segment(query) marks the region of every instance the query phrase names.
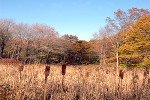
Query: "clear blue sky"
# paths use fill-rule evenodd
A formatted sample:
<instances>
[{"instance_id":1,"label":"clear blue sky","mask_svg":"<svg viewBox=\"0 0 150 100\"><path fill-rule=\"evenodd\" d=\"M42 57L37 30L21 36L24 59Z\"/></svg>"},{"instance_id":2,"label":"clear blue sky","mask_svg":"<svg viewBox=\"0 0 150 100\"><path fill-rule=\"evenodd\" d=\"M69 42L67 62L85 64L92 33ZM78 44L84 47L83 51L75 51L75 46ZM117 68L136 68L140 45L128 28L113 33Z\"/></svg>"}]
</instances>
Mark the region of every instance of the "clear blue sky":
<instances>
[{"instance_id":1,"label":"clear blue sky","mask_svg":"<svg viewBox=\"0 0 150 100\"><path fill-rule=\"evenodd\" d=\"M129 9L133 7L148 9L150 9L150 0L0 0L0 18L10 19L14 19L17 23L24 22L22 23L32 24L37 23L46 24L50 26L55 28L59 33L61 35L66 34L70 34L78 36L80 40L90 40L93 36L92 34L99 31L100 28L105 26L105 21L106 17L113 17L115 11L119 9L125 10Z\"/></svg>"}]
</instances>

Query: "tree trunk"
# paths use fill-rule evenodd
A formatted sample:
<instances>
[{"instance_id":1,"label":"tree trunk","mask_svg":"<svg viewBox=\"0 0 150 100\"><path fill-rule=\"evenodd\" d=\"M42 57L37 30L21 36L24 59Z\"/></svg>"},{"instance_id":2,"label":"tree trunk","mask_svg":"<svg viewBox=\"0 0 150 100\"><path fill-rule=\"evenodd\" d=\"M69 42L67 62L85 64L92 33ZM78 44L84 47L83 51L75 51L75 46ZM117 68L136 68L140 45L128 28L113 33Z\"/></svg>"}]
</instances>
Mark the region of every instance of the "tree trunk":
<instances>
[{"instance_id":1,"label":"tree trunk","mask_svg":"<svg viewBox=\"0 0 150 100\"><path fill-rule=\"evenodd\" d=\"M119 44L117 41L117 45L116 48L117 46L116 51L116 59L117 61L116 66L119 67L119 61L118 54L119 56L118 52Z\"/></svg>"},{"instance_id":2,"label":"tree trunk","mask_svg":"<svg viewBox=\"0 0 150 100\"><path fill-rule=\"evenodd\" d=\"M50 64L51 63L50 60L49 61L51 54L50 56L50 52L49 52L46 59L46 64Z\"/></svg>"},{"instance_id":3,"label":"tree trunk","mask_svg":"<svg viewBox=\"0 0 150 100\"><path fill-rule=\"evenodd\" d=\"M105 56L105 52L103 55L103 66L106 67L106 62L105 61L106 57Z\"/></svg>"},{"instance_id":4,"label":"tree trunk","mask_svg":"<svg viewBox=\"0 0 150 100\"><path fill-rule=\"evenodd\" d=\"M4 39L2 40L1 49L1 57L3 58L4 57L3 52L4 54L4 48L5 46Z\"/></svg>"},{"instance_id":5,"label":"tree trunk","mask_svg":"<svg viewBox=\"0 0 150 100\"><path fill-rule=\"evenodd\" d=\"M25 56L26 56L25 61L25 63L29 63L29 41L28 41L25 53L26 53Z\"/></svg>"},{"instance_id":6,"label":"tree trunk","mask_svg":"<svg viewBox=\"0 0 150 100\"><path fill-rule=\"evenodd\" d=\"M118 55L118 51L116 51L116 57L117 61L116 66L119 67L119 62Z\"/></svg>"},{"instance_id":7,"label":"tree trunk","mask_svg":"<svg viewBox=\"0 0 150 100\"><path fill-rule=\"evenodd\" d=\"M22 40L21 38L21 46L18 51L17 58L17 60L19 60L22 49L22 43L23 45ZM17 45L17 47L18 47L18 46Z\"/></svg>"}]
</instances>

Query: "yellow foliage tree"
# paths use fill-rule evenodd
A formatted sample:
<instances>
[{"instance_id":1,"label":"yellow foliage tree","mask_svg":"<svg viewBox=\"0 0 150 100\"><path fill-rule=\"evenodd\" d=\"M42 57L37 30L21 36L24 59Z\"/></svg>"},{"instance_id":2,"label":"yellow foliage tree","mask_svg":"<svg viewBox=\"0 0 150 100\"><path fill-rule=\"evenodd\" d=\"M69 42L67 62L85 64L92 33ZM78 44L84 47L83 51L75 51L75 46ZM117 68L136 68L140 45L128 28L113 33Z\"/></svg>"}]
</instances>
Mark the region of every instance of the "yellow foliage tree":
<instances>
[{"instance_id":1,"label":"yellow foliage tree","mask_svg":"<svg viewBox=\"0 0 150 100\"><path fill-rule=\"evenodd\" d=\"M142 18L141 18L134 23L133 26L132 26L128 29L127 33L126 33L122 35L124 38L124 42L119 48L121 63L125 63L131 65L135 65L140 64L146 66L149 64L148 61L148 59L150 63L150 59L147 57L150 56L150 54L148 53L150 50L150 15L143 15Z\"/></svg>"}]
</instances>

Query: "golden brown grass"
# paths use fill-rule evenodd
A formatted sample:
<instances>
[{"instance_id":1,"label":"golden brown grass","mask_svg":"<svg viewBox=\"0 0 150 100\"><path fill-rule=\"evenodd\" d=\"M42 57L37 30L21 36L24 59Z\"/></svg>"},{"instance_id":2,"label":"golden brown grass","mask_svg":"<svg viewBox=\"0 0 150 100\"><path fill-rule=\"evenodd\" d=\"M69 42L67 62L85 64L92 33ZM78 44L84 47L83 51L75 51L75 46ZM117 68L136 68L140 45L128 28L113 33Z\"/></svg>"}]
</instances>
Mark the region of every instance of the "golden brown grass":
<instances>
[{"instance_id":1,"label":"golden brown grass","mask_svg":"<svg viewBox=\"0 0 150 100\"><path fill-rule=\"evenodd\" d=\"M146 100L150 99L149 78L148 80L149 75L146 79L143 74L145 70L143 69L138 69L128 70L125 68L115 68L111 67L107 68L100 68L100 67L96 65L80 66L67 66L63 85L64 88L62 90L62 79L64 75L62 75L62 66L56 65L51 65L51 67L49 75L47 82L47 88L46 95L47 93L47 98L51 100L61 100L59 99L66 100L104 100L112 100L123 99L128 100L137 99L139 94L140 93L141 93L140 99ZM45 69L45 65L39 65L25 65L23 70L21 73L22 79L20 89L20 99L23 100L29 100L34 99L39 100L43 100L44 96L45 74L44 75ZM19 71L16 67L9 65L10 66L4 65L0 65L0 99L15 99L17 93L18 87L19 77ZM124 73L123 78L122 80L119 76L119 71L122 70ZM133 78L137 80L133 83ZM136 72L136 75L133 75L133 72ZM120 78L122 82L120 86ZM144 87L143 85L142 87L143 83L144 81ZM142 92L139 92L141 90L142 88ZM133 93L133 89L134 87L134 91Z\"/></svg>"}]
</instances>

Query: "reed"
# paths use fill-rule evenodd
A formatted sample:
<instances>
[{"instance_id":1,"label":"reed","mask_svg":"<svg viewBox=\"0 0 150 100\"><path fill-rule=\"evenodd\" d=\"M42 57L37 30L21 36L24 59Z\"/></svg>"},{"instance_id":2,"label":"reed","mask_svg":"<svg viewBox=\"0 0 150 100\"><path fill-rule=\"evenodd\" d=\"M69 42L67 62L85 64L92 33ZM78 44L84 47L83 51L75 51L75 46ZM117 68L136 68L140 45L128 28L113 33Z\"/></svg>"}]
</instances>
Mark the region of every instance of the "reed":
<instances>
[{"instance_id":1,"label":"reed","mask_svg":"<svg viewBox=\"0 0 150 100\"><path fill-rule=\"evenodd\" d=\"M66 64L64 64L66 63L62 64L62 75L65 75L66 71Z\"/></svg>"},{"instance_id":2,"label":"reed","mask_svg":"<svg viewBox=\"0 0 150 100\"><path fill-rule=\"evenodd\" d=\"M23 71L24 67L24 65L22 65L18 67L18 69L20 72Z\"/></svg>"},{"instance_id":3,"label":"reed","mask_svg":"<svg viewBox=\"0 0 150 100\"><path fill-rule=\"evenodd\" d=\"M134 75L132 80L133 82L133 95L134 95L137 100L138 98L138 92L139 94L138 87L139 86L138 83L139 77L137 73L135 76Z\"/></svg>"},{"instance_id":4,"label":"reed","mask_svg":"<svg viewBox=\"0 0 150 100\"><path fill-rule=\"evenodd\" d=\"M66 63L62 64L62 76L63 74L62 81L62 88L63 86L64 80L64 76L66 72L66 64L64 64Z\"/></svg>"},{"instance_id":5,"label":"reed","mask_svg":"<svg viewBox=\"0 0 150 100\"><path fill-rule=\"evenodd\" d=\"M120 91L119 95L120 93L120 97L122 100L122 81L124 77L124 73L122 69L119 71L120 83Z\"/></svg>"},{"instance_id":6,"label":"reed","mask_svg":"<svg viewBox=\"0 0 150 100\"><path fill-rule=\"evenodd\" d=\"M19 72L19 76L20 76L19 78L18 91L16 94L16 99L19 100L20 98L20 93L21 83L21 75L22 77L21 72L23 71L24 67L24 65L20 65L18 68Z\"/></svg>"},{"instance_id":7,"label":"reed","mask_svg":"<svg viewBox=\"0 0 150 100\"><path fill-rule=\"evenodd\" d=\"M142 99L141 98L143 95L143 90L145 86L146 81L148 77L149 71L149 70L146 66L146 69L143 74L144 78L143 76L143 81L142 86L139 92L138 99ZM147 90L146 93L147 95Z\"/></svg>"},{"instance_id":8,"label":"reed","mask_svg":"<svg viewBox=\"0 0 150 100\"><path fill-rule=\"evenodd\" d=\"M115 66L114 69L115 73L117 69L116 68Z\"/></svg>"},{"instance_id":9,"label":"reed","mask_svg":"<svg viewBox=\"0 0 150 100\"><path fill-rule=\"evenodd\" d=\"M146 77L147 73L148 72L144 71L143 76Z\"/></svg>"},{"instance_id":10,"label":"reed","mask_svg":"<svg viewBox=\"0 0 150 100\"><path fill-rule=\"evenodd\" d=\"M39 100L43 99L44 100L44 95L46 100L77 100L81 99L92 100L149 100L150 96L149 91L150 93L150 77L145 78L145 76L143 81L143 77L144 69L137 69L137 70L134 75L130 74L133 70L131 70L127 71L126 68L117 68L116 66L116 72L114 71L114 67L108 67L98 71L96 70L100 67L99 66L91 65L86 66L82 65L78 66L66 66L66 68L65 75L62 75L62 65L50 65L50 68L46 68L46 65L41 65L28 65L24 66L23 70L18 71L19 67L18 65L17 69L17 71L15 67L11 66L0 65L0 100L4 97L3 96L9 100L16 100L16 93L18 92L19 72L21 71L22 76L21 79L20 98L22 100L26 99L29 100ZM133 91L133 80L137 81L137 83L135 83L135 91ZM62 88L61 82L64 81L64 87ZM110 74L106 74L106 69L108 69ZM46 86L44 88L44 82L47 83L47 89ZM122 71L124 74L122 79L121 75ZM122 81L122 90L121 87L121 79ZM63 76L66 79L62 80ZM50 84L49 81L50 79L51 79ZM32 67L34 66L34 70ZM6 90L6 94L5 96L5 92ZM44 90L45 88L46 92ZM123 71L125 70L126 72ZM51 75L52 77L50 78Z\"/></svg>"},{"instance_id":11,"label":"reed","mask_svg":"<svg viewBox=\"0 0 150 100\"><path fill-rule=\"evenodd\" d=\"M50 72L50 66L49 65L45 67L45 82L47 82L47 77L49 76Z\"/></svg>"},{"instance_id":12,"label":"reed","mask_svg":"<svg viewBox=\"0 0 150 100\"><path fill-rule=\"evenodd\" d=\"M133 80L136 84L137 82L137 81L139 78L138 74L137 76L136 74L133 78Z\"/></svg>"},{"instance_id":13,"label":"reed","mask_svg":"<svg viewBox=\"0 0 150 100\"><path fill-rule=\"evenodd\" d=\"M44 93L44 100L46 100L46 96L47 98L46 93L47 83L47 79L50 73L50 66L48 64L45 68L45 80Z\"/></svg>"},{"instance_id":14,"label":"reed","mask_svg":"<svg viewBox=\"0 0 150 100\"><path fill-rule=\"evenodd\" d=\"M89 71L87 71L86 74L86 78L90 77L89 76Z\"/></svg>"},{"instance_id":15,"label":"reed","mask_svg":"<svg viewBox=\"0 0 150 100\"><path fill-rule=\"evenodd\" d=\"M148 78L148 83L150 86L150 78Z\"/></svg>"},{"instance_id":16,"label":"reed","mask_svg":"<svg viewBox=\"0 0 150 100\"><path fill-rule=\"evenodd\" d=\"M106 70L106 74L109 74L109 70L107 68Z\"/></svg>"},{"instance_id":17,"label":"reed","mask_svg":"<svg viewBox=\"0 0 150 100\"><path fill-rule=\"evenodd\" d=\"M119 76L122 80L124 76L124 73L122 69L119 71Z\"/></svg>"},{"instance_id":18,"label":"reed","mask_svg":"<svg viewBox=\"0 0 150 100\"><path fill-rule=\"evenodd\" d=\"M147 83L146 94L148 100L150 95L150 93L149 95L150 85L150 78L148 78Z\"/></svg>"},{"instance_id":19,"label":"reed","mask_svg":"<svg viewBox=\"0 0 150 100\"><path fill-rule=\"evenodd\" d=\"M62 90L60 91L66 92L66 89L64 87L64 78L66 77L64 77L66 73L66 64L64 62L62 65L62 89L61 87ZM61 100L63 98L63 94L61 92Z\"/></svg>"},{"instance_id":20,"label":"reed","mask_svg":"<svg viewBox=\"0 0 150 100\"><path fill-rule=\"evenodd\" d=\"M24 65L22 65L18 67L18 69L20 73L20 82L21 80L21 72L23 71L24 67Z\"/></svg>"}]
</instances>

